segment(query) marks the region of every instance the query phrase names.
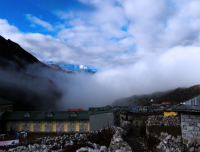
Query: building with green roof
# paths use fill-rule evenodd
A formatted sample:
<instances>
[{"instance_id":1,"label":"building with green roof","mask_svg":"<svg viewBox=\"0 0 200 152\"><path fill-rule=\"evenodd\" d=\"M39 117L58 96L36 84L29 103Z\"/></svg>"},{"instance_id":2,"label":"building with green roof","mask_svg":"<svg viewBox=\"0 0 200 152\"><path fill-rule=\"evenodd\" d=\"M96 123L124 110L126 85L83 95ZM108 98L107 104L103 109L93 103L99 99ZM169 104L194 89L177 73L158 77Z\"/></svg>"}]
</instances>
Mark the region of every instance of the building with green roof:
<instances>
[{"instance_id":1,"label":"building with green roof","mask_svg":"<svg viewBox=\"0 0 200 152\"><path fill-rule=\"evenodd\" d=\"M89 115L88 111L55 111L50 112L34 111L14 111L12 112L5 112L2 117L2 119L7 125L7 131L11 131L9 130L12 129L16 131L20 131L39 132L61 132L59 131L66 132L85 132L90 130L89 125Z\"/></svg>"},{"instance_id":2,"label":"building with green roof","mask_svg":"<svg viewBox=\"0 0 200 152\"><path fill-rule=\"evenodd\" d=\"M91 108L90 107L88 111L53 111L49 112L43 111L8 111L3 113L2 117L2 121L7 131L13 130L16 131L43 132L85 132L96 129L100 129L104 127L115 125L119 125L119 118L120 110L118 109L112 109L112 107L108 106L105 107L95 107Z\"/></svg>"}]
</instances>

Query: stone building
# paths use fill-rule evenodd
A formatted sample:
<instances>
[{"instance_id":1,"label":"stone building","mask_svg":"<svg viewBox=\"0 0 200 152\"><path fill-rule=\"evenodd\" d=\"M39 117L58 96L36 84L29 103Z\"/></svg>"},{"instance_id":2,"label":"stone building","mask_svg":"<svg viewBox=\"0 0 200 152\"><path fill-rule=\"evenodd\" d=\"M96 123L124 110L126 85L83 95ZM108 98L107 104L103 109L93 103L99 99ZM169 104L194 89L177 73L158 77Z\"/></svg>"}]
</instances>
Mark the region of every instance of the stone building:
<instances>
[{"instance_id":1,"label":"stone building","mask_svg":"<svg viewBox=\"0 0 200 152\"><path fill-rule=\"evenodd\" d=\"M200 139L200 96L199 94L189 99L181 104L176 105L167 110L169 111L173 111L178 112L181 116L181 127L183 140L185 140L189 141L193 139Z\"/></svg>"}]
</instances>

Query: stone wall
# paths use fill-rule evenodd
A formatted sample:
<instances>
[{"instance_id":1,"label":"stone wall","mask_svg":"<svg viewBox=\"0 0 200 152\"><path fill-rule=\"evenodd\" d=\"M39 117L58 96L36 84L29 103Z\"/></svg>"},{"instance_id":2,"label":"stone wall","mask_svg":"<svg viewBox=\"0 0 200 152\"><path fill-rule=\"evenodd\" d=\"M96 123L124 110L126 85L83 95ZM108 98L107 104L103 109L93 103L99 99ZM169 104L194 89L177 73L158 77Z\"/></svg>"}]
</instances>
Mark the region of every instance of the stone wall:
<instances>
[{"instance_id":1,"label":"stone wall","mask_svg":"<svg viewBox=\"0 0 200 152\"><path fill-rule=\"evenodd\" d=\"M147 123L146 121L147 126L179 126L181 125L181 121L179 116L170 116L166 117L162 115L158 115L156 116L148 116L148 118Z\"/></svg>"},{"instance_id":2,"label":"stone wall","mask_svg":"<svg viewBox=\"0 0 200 152\"><path fill-rule=\"evenodd\" d=\"M186 114L181 114L181 122L182 134L183 140L191 141L189 140L193 139L200 139L200 115L198 115L195 113L184 113Z\"/></svg>"},{"instance_id":3,"label":"stone wall","mask_svg":"<svg viewBox=\"0 0 200 152\"><path fill-rule=\"evenodd\" d=\"M92 145L93 147L94 148L84 147L76 151L79 152L132 152L131 148L128 144L128 143L123 140L123 138L127 133L128 128L131 128L127 125L131 125L129 121L129 123L123 122L123 127L129 127L124 129L120 127L112 126L111 128L114 133L113 137L109 146L110 147L102 146L101 146L95 143L91 143L88 139L89 136L91 132L92 132L93 136L95 134L103 133L102 130L104 129L95 130L97 131L91 131L90 133L86 134L80 134L76 133L75 135L69 135L49 137L45 137L39 138L35 141L28 141L21 143L15 145L7 146L8 151L12 152L33 151L53 151L52 149L53 147L57 147L61 148L61 144L63 149L65 147L68 145L72 145L84 142ZM54 150L57 151L63 151L60 149L58 150ZM109 128L104 128L107 129Z\"/></svg>"},{"instance_id":4,"label":"stone wall","mask_svg":"<svg viewBox=\"0 0 200 152\"><path fill-rule=\"evenodd\" d=\"M167 134L169 133L164 133L162 132L160 137L158 138L160 141L159 145L157 146L157 150L155 151L160 152L200 152L200 140L196 139L191 140L188 142L183 140L183 139L180 135L176 138L173 136Z\"/></svg>"},{"instance_id":5,"label":"stone wall","mask_svg":"<svg viewBox=\"0 0 200 152\"><path fill-rule=\"evenodd\" d=\"M157 147L157 152L184 152L186 149L186 145L184 145L182 141L182 137L180 135L176 138L173 136L167 134L169 133L164 133L162 132L160 137L158 139L161 141Z\"/></svg>"}]
</instances>

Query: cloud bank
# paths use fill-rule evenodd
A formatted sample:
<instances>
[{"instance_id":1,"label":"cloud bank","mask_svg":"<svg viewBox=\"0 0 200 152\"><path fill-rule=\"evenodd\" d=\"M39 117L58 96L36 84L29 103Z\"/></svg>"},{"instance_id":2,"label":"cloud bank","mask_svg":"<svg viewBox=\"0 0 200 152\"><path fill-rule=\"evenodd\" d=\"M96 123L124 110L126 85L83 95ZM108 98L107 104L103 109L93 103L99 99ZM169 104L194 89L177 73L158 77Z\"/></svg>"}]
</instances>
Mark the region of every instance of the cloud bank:
<instances>
[{"instance_id":1,"label":"cloud bank","mask_svg":"<svg viewBox=\"0 0 200 152\"><path fill-rule=\"evenodd\" d=\"M55 37L38 33L23 33L15 27L10 25L7 20L0 19L0 34L8 39L8 38L18 43L26 50L42 61L47 61L63 62L73 64L91 65L104 71L91 76L79 75L68 76L69 85L63 86L63 90L67 90L71 96L62 99L62 103L69 102L74 106L81 102L95 103L97 105L110 104L110 102L116 99L129 96L135 94L151 93L155 91L162 91L179 87L188 87L199 83L200 72L196 69L200 68L200 62L199 58L200 54L200 2L196 0L187 1L185 0L181 1L165 0L160 1L150 0L141 1L139 0L113 0L109 1L91 0L79 0L80 3L91 6L94 8L89 11L65 10L57 8L50 10L63 22L59 25L39 24L47 21L38 22L31 16L30 20L47 28L52 27L58 30ZM63 75L60 79L65 79Z\"/></svg>"}]
</instances>

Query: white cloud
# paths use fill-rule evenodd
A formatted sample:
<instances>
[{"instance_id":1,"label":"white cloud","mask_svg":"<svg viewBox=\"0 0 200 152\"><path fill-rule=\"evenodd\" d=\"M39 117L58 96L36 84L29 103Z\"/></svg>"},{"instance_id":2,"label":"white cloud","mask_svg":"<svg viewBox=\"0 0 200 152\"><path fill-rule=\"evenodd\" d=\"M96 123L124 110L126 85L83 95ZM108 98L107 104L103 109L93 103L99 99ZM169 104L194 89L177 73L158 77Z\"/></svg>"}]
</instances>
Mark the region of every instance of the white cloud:
<instances>
[{"instance_id":1,"label":"white cloud","mask_svg":"<svg viewBox=\"0 0 200 152\"><path fill-rule=\"evenodd\" d=\"M80 79L81 89L88 87L87 82L91 80L91 86L87 89L88 93L92 92L97 95L98 88L105 88L106 92L102 89L99 96L105 96L105 100L112 100L130 95L142 93L150 93L154 91L159 91L198 84L200 74L197 69L200 68L200 63L198 58L200 55L200 2L196 0L187 1L187 0L182 1L164 0L159 1L151 0L118 0L116 5L115 1L88 0L83 2L92 5L96 8L90 12L71 11L67 12L57 12L57 14L65 23L59 26L60 30L55 38L50 36L46 36L41 34L25 33L20 32L16 27L12 26L5 20L0 20L0 34L18 43L29 52L36 56L39 60L50 60L76 64L91 65L103 70L88 80L84 80ZM126 53L135 43L137 45L133 52ZM127 32L120 30L123 25L127 25ZM97 87L95 88L92 87L92 82ZM73 88L78 89L78 84ZM76 81L72 79L72 84ZM87 94L85 91L83 97ZM66 18L71 20L65 20Z\"/></svg>"},{"instance_id":2,"label":"white cloud","mask_svg":"<svg viewBox=\"0 0 200 152\"><path fill-rule=\"evenodd\" d=\"M31 26L35 25L33 24L39 25L43 27L48 29L49 31L53 31L54 29L52 25L47 22L44 21L36 17L31 15L32 14L26 14L27 19L32 23Z\"/></svg>"}]
</instances>

